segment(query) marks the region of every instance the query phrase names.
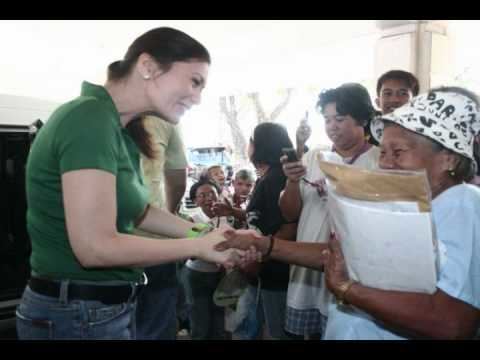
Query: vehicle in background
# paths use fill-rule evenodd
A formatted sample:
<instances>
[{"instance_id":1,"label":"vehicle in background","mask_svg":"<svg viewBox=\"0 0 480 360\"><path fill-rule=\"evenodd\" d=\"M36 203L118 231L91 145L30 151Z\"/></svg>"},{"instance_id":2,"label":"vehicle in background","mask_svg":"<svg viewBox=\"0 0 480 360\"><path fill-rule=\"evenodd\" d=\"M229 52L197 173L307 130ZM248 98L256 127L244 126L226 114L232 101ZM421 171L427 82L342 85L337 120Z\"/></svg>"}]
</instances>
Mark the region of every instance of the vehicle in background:
<instances>
[{"instance_id":1,"label":"vehicle in background","mask_svg":"<svg viewBox=\"0 0 480 360\"><path fill-rule=\"evenodd\" d=\"M26 226L25 167L31 144L43 123L57 106L55 103L26 97L0 94L0 236L0 338L16 338L15 321L15 311L30 275L29 259L31 250L31 245Z\"/></svg>"},{"instance_id":2,"label":"vehicle in background","mask_svg":"<svg viewBox=\"0 0 480 360\"><path fill-rule=\"evenodd\" d=\"M191 148L187 149L187 152L189 164L189 176L197 180L203 172L209 167L213 165L220 165L224 170L226 177L229 172L228 168L232 168L232 162L228 153L226 147L220 146L214 147L201 147Z\"/></svg>"},{"instance_id":3,"label":"vehicle in background","mask_svg":"<svg viewBox=\"0 0 480 360\"><path fill-rule=\"evenodd\" d=\"M231 177L233 174L233 169L230 157L226 148L222 146L216 146L214 147L204 147L188 148L187 153L189 165L188 170L187 184L186 191L183 198L179 213L183 216L188 217L195 213L198 209L195 203L190 199L189 194L190 188L195 182L199 180L200 176L205 172L208 167L215 165L219 165L223 168L226 178L227 184L230 184Z\"/></svg>"}]
</instances>

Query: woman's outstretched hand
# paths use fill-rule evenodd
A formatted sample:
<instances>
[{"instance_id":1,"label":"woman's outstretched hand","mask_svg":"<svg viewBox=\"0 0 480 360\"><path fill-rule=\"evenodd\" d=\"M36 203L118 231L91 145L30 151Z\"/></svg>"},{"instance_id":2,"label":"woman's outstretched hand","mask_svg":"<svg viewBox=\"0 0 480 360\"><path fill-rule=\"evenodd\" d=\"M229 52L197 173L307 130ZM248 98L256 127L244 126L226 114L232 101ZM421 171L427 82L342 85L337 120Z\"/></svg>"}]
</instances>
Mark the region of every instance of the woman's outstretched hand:
<instances>
[{"instance_id":1,"label":"woman's outstretched hand","mask_svg":"<svg viewBox=\"0 0 480 360\"><path fill-rule=\"evenodd\" d=\"M342 252L340 243L335 234L332 234L329 241L328 246L328 250L323 250L322 256L323 254L326 260L324 269L326 278L326 282L327 286L332 293L338 298L339 295L343 295L342 292L342 285L349 281L348 271L346 266L345 259Z\"/></svg>"},{"instance_id":2,"label":"woman's outstretched hand","mask_svg":"<svg viewBox=\"0 0 480 360\"><path fill-rule=\"evenodd\" d=\"M262 255L267 252L269 244L269 238L261 235L253 230L239 230L227 229L222 233L225 239L215 245L215 250L220 251L225 251L233 249L237 249L237 251L241 251L237 264L241 267L247 266L249 263L256 262L260 262L262 259Z\"/></svg>"},{"instance_id":3,"label":"woman's outstretched hand","mask_svg":"<svg viewBox=\"0 0 480 360\"><path fill-rule=\"evenodd\" d=\"M233 248L222 251L216 250L216 245L226 241L225 232L234 230L227 226L223 226L211 232L200 238L194 240L199 246L198 257L206 261L215 263L229 269L235 267L244 262L243 258L245 251Z\"/></svg>"},{"instance_id":4,"label":"woman's outstretched hand","mask_svg":"<svg viewBox=\"0 0 480 360\"><path fill-rule=\"evenodd\" d=\"M241 230L225 229L223 233L224 237L225 237L224 241L218 243L215 247L216 250L223 251L227 249L233 248L242 250L246 250L253 246L259 250L262 246L262 241L264 237L253 230Z\"/></svg>"}]
</instances>

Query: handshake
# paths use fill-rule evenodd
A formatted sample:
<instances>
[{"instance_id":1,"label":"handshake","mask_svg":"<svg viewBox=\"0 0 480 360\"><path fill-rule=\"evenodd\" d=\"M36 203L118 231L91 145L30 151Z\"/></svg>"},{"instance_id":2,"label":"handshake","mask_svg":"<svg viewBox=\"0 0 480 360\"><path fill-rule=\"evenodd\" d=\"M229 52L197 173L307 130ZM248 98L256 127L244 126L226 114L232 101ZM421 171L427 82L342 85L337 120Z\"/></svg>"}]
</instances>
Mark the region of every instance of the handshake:
<instances>
[{"instance_id":1,"label":"handshake","mask_svg":"<svg viewBox=\"0 0 480 360\"><path fill-rule=\"evenodd\" d=\"M273 238L270 236L263 236L252 230L235 230L228 226L222 226L195 240L198 246L198 257L206 261L215 263L229 269L240 267L244 267L254 262L261 262L268 258L273 246Z\"/></svg>"}]
</instances>

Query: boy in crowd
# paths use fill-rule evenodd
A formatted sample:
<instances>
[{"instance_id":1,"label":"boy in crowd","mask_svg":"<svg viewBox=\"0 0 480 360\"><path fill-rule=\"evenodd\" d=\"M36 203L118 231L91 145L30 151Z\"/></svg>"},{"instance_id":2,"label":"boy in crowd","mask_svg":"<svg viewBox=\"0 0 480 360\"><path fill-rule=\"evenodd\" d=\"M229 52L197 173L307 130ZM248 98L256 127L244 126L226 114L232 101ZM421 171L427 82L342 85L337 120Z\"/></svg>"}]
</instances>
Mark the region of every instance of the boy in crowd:
<instances>
[{"instance_id":1,"label":"boy in crowd","mask_svg":"<svg viewBox=\"0 0 480 360\"><path fill-rule=\"evenodd\" d=\"M380 110L381 114L384 115L389 113L400 107L410 101L413 97L418 95L419 91L419 83L417 78L412 73L402 70L390 70L380 76L377 82L376 90L377 96L375 103ZM370 133L370 127L367 123L365 130L369 142L374 145L378 146L378 143Z\"/></svg>"},{"instance_id":2,"label":"boy in crowd","mask_svg":"<svg viewBox=\"0 0 480 360\"><path fill-rule=\"evenodd\" d=\"M236 229L240 229L245 227L246 215L246 207L248 198L252 190L255 181L253 173L249 170L243 169L237 172L232 183L234 191L234 193L231 199L225 198L223 202L218 202L213 205L213 211L218 216L227 216L229 224Z\"/></svg>"},{"instance_id":3,"label":"boy in crowd","mask_svg":"<svg viewBox=\"0 0 480 360\"><path fill-rule=\"evenodd\" d=\"M401 70L390 70L379 77L376 88L377 96L375 102L377 106L381 111L383 116L384 115L391 112L397 108L405 104L413 97L418 95L419 91L419 83L417 78L412 73Z\"/></svg>"},{"instance_id":4,"label":"boy in crowd","mask_svg":"<svg viewBox=\"0 0 480 360\"><path fill-rule=\"evenodd\" d=\"M227 184L226 183L226 177L223 169L221 165L213 165L208 167L205 174L201 176L201 178L206 177L214 182L220 187L220 191L219 196L220 200L224 198L230 198L231 194Z\"/></svg>"}]
</instances>

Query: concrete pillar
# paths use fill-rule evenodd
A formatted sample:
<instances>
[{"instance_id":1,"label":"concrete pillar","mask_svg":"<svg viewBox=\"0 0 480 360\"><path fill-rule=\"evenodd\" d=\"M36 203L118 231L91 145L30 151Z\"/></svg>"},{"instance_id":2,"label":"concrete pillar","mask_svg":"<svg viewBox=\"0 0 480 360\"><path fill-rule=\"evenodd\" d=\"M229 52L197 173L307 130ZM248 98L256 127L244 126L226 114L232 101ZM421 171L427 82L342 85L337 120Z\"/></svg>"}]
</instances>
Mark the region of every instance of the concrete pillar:
<instances>
[{"instance_id":1,"label":"concrete pillar","mask_svg":"<svg viewBox=\"0 0 480 360\"><path fill-rule=\"evenodd\" d=\"M419 80L421 93L432 87L442 84L448 84L452 78L453 68L449 55L452 45L447 32L448 21L406 20L379 20L376 25L380 30L380 37L377 42L375 52L375 74L376 78L388 70L397 69L409 71L416 75Z\"/></svg>"}]
</instances>

